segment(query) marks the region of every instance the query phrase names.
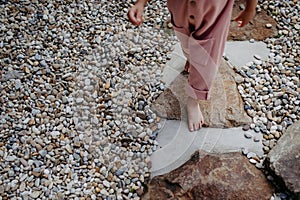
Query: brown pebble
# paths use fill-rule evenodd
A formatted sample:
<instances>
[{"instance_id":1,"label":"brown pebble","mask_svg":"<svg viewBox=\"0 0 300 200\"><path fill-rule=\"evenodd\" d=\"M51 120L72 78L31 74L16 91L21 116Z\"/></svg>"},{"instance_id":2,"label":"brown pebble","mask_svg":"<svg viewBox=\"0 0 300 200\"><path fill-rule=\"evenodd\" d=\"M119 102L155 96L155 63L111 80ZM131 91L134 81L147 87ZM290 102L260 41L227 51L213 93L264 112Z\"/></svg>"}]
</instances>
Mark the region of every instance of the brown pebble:
<instances>
[{"instance_id":1,"label":"brown pebble","mask_svg":"<svg viewBox=\"0 0 300 200\"><path fill-rule=\"evenodd\" d=\"M139 176L139 174L134 173L129 176L133 178L138 178Z\"/></svg>"},{"instance_id":2,"label":"brown pebble","mask_svg":"<svg viewBox=\"0 0 300 200\"><path fill-rule=\"evenodd\" d=\"M46 151L52 151L54 147L51 143L50 145L48 145L46 149L48 150Z\"/></svg>"},{"instance_id":3,"label":"brown pebble","mask_svg":"<svg viewBox=\"0 0 300 200\"><path fill-rule=\"evenodd\" d=\"M32 170L32 175L36 177L39 177L41 174L41 172L33 171Z\"/></svg>"},{"instance_id":4,"label":"brown pebble","mask_svg":"<svg viewBox=\"0 0 300 200\"><path fill-rule=\"evenodd\" d=\"M248 131L250 128L250 126L248 125L244 125L242 129L244 131Z\"/></svg>"},{"instance_id":5,"label":"brown pebble","mask_svg":"<svg viewBox=\"0 0 300 200\"><path fill-rule=\"evenodd\" d=\"M172 29L173 27L172 23L168 23L167 26L169 29Z\"/></svg>"},{"instance_id":6,"label":"brown pebble","mask_svg":"<svg viewBox=\"0 0 300 200\"><path fill-rule=\"evenodd\" d=\"M257 161L260 162L260 160L258 156L256 155L251 158Z\"/></svg>"},{"instance_id":7,"label":"brown pebble","mask_svg":"<svg viewBox=\"0 0 300 200\"><path fill-rule=\"evenodd\" d=\"M28 166L28 162L23 158L21 158L19 159L23 166L26 167Z\"/></svg>"},{"instance_id":8,"label":"brown pebble","mask_svg":"<svg viewBox=\"0 0 300 200\"><path fill-rule=\"evenodd\" d=\"M74 142L73 146L77 148L79 148L81 146L81 142Z\"/></svg>"},{"instance_id":9,"label":"brown pebble","mask_svg":"<svg viewBox=\"0 0 300 200\"><path fill-rule=\"evenodd\" d=\"M30 72L30 70L26 67L24 67L24 69L25 73L29 74Z\"/></svg>"},{"instance_id":10,"label":"brown pebble","mask_svg":"<svg viewBox=\"0 0 300 200\"><path fill-rule=\"evenodd\" d=\"M27 185L32 188L34 186L34 182L31 182Z\"/></svg>"},{"instance_id":11,"label":"brown pebble","mask_svg":"<svg viewBox=\"0 0 300 200\"><path fill-rule=\"evenodd\" d=\"M157 117L157 122L160 122L161 120L161 118L159 117Z\"/></svg>"},{"instance_id":12,"label":"brown pebble","mask_svg":"<svg viewBox=\"0 0 300 200\"><path fill-rule=\"evenodd\" d=\"M108 82L110 81L106 82L105 87L105 89L109 89L110 87L110 82Z\"/></svg>"},{"instance_id":13,"label":"brown pebble","mask_svg":"<svg viewBox=\"0 0 300 200\"><path fill-rule=\"evenodd\" d=\"M281 135L277 130L274 134L273 134L276 139L279 139Z\"/></svg>"},{"instance_id":14,"label":"brown pebble","mask_svg":"<svg viewBox=\"0 0 300 200\"><path fill-rule=\"evenodd\" d=\"M140 188L136 191L139 196L142 196L144 194L144 190L141 188Z\"/></svg>"},{"instance_id":15,"label":"brown pebble","mask_svg":"<svg viewBox=\"0 0 300 200\"><path fill-rule=\"evenodd\" d=\"M265 102L266 105L269 105L272 101L272 99L267 99Z\"/></svg>"},{"instance_id":16,"label":"brown pebble","mask_svg":"<svg viewBox=\"0 0 300 200\"><path fill-rule=\"evenodd\" d=\"M96 193L100 193L101 189L98 187L96 187L95 190Z\"/></svg>"},{"instance_id":17,"label":"brown pebble","mask_svg":"<svg viewBox=\"0 0 300 200\"><path fill-rule=\"evenodd\" d=\"M34 152L33 151L32 156L38 156L40 154L38 152Z\"/></svg>"},{"instance_id":18,"label":"brown pebble","mask_svg":"<svg viewBox=\"0 0 300 200\"><path fill-rule=\"evenodd\" d=\"M274 138L274 135L272 134L271 133L268 137L269 140Z\"/></svg>"},{"instance_id":19,"label":"brown pebble","mask_svg":"<svg viewBox=\"0 0 300 200\"><path fill-rule=\"evenodd\" d=\"M36 144L35 146L38 152L39 151L43 149L41 145L40 144Z\"/></svg>"},{"instance_id":20,"label":"brown pebble","mask_svg":"<svg viewBox=\"0 0 300 200\"><path fill-rule=\"evenodd\" d=\"M35 120L33 118L29 120L28 125L33 126L31 125L35 125Z\"/></svg>"}]
</instances>

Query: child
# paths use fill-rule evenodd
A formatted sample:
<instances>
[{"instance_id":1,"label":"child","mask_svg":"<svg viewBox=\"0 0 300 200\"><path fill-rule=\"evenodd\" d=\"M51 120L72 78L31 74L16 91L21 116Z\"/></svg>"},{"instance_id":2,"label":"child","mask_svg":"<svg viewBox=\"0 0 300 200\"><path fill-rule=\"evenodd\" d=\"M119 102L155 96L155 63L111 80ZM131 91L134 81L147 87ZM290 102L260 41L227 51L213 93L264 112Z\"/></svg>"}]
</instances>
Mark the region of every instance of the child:
<instances>
[{"instance_id":1,"label":"child","mask_svg":"<svg viewBox=\"0 0 300 200\"><path fill-rule=\"evenodd\" d=\"M183 52L187 59L185 70L189 72L188 83L186 87L186 91L188 95L187 105L188 119L188 126L190 131L196 131L200 129L204 122L202 114L199 105L199 100L205 100L209 99L209 92L216 74L223 52L229 28L232 9L234 0L167 0L167 5L171 15L171 20L175 33L180 41ZM128 13L128 17L132 24L138 26L142 24L144 8L149 0L137 0L136 4L129 9ZM239 23L239 27L243 27L254 17L257 0L246 0L246 5L244 10L240 12L238 16L234 20Z\"/></svg>"}]
</instances>

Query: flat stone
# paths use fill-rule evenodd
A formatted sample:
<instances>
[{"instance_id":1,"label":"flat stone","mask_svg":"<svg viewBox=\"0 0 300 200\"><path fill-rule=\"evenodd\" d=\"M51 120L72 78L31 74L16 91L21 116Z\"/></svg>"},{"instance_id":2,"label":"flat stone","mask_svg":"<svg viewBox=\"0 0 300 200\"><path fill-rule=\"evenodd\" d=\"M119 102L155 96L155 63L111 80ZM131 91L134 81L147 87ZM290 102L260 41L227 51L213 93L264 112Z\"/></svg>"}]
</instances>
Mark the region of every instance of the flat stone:
<instances>
[{"instance_id":1,"label":"flat stone","mask_svg":"<svg viewBox=\"0 0 300 200\"><path fill-rule=\"evenodd\" d=\"M263 60L267 60L270 51L267 47L267 45L263 42L256 42L250 43L247 41L227 41L225 48L225 53L227 58L228 56L229 61L233 67L234 66L242 67L247 63L253 62L252 61L256 58L253 58L253 55L259 54L262 61Z\"/></svg>"},{"instance_id":2,"label":"flat stone","mask_svg":"<svg viewBox=\"0 0 300 200\"><path fill-rule=\"evenodd\" d=\"M300 121L297 122L290 126L285 133L281 136L276 145L269 153L266 160L268 166L284 183L289 190L295 193L298 198L300 198L300 140Z\"/></svg>"},{"instance_id":3,"label":"flat stone","mask_svg":"<svg viewBox=\"0 0 300 200\"><path fill-rule=\"evenodd\" d=\"M273 188L269 183L262 172L249 162L247 158L239 153L217 154L212 154L202 151L197 151L190 159L189 161L179 168L169 173L162 176L158 176L152 179L148 187L148 192L145 194L144 199L166 199L166 197L172 197L172 199L190 200L195 199L235 199L244 200L253 199L269 200L275 190Z\"/></svg>"},{"instance_id":4,"label":"flat stone","mask_svg":"<svg viewBox=\"0 0 300 200\"><path fill-rule=\"evenodd\" d=\"M171 84L178 75L182 72L186 62L186 59L182 52L180 43L176 43L174 46L174 51L170 54L170 58L171 58L166 64L164 68L162 80L163 81L165 82L167 87Z\"/></svg>"},{"instance_id":5,"label":"flat stone","mask_svg":"<svg viewBox=\"0 0 300 200\"><path fill-rule=\"evenodd\" d=\"M225 61L223 61L219 69L211 92L211 96L210 100L200 102L200 106L205 121L205 125L209 127L222 128L235 127L251 123L251 118L245 113L244 108L243 101L237 89L235 81L235 73ZM186 107L187 95L185 94L184 87L187 83L187 79L184 75L179 74L176 78L160 96L156 99L152 105L152 108L158 115L167 119L175 119L179 120L186 117Z\"/></svg>"}]
</instances>

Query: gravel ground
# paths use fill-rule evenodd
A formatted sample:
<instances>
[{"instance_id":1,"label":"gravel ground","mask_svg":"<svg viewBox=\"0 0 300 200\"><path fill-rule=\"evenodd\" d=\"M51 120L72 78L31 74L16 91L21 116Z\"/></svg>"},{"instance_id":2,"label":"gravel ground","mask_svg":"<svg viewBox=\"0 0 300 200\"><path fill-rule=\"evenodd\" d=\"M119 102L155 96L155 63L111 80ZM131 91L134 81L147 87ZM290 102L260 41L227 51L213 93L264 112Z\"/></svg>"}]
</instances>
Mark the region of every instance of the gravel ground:
<instances>
[{"instance_id":1,"label":"gravel ground","mask_svg":"<svg viewBox=\"0 0 300 200\"><path fill-rule=\"evenodd\" d=\"M265 9L274 18L277 23L278 35L274 38L269 38L264 41L270 50L269 58L266 61L261 59L259 55L254 55L254 60L241 67L235 67L236 72L242 76L237 78L238 89L246 104L245 109L249 116L253 117L253 123L249 126L243 128L247 129L251 128L264 134L263 144L265 153L267 153L274 147L286 128L300 119L300 84L299 80L300 70L300 50L299 46L300 42L299 38L300 22L299 14L300 4L297 0L292 1L260 1L259 9ZM266 24L266 27L270 28L271 24Z\"/></svg>"},{"instance_id":2,"label":"gravel ground","mask_svg":"<svg viewBox=\"0 0 300 200\"><path fill-rule=\"evenodd\" d=\"M157 1L149 6L146 12L146 23L137 29L128 23L126 13L133 1L92 1L58 1L0 0L0 7L0 81L0 189L1 199L139 199L144 190L144 185L149 178L150 156L157 147L155 139L159 129L160 118L151 112L149 104L164 90L164 84L160 81L163 69L176 38L162 28L169 17L164 1ZM253 124L249 127L265 133L265 151L267 152L274 146L286 127L299 119L299 50L299 1L263 1L261 7L268 10L278 22L279 36L265 40L272 52L268 61L261 61L258 56L253 63L235 70L244 77L239 84L239 90L246 103L245 109L253 118Z\"/></svg>"},{"instance_id":3,"label":"gravel ground","mask_svg":"<svg viewBox=\"0 0 300 200\"><path fill-rule=\"evenodd\" d=\"M143 193L145 181L149 178L150 156L157 146L155 139L159 126L159 118L151 112L149 104L164 90L164 85L160 80L163 67L173 46L171 42L175 40L174 36L170 36L160 29L168 16L164 1L160 1L147 10L148 21L142 28L136 28L129 24L126 15L131 1L1 1L1 40L0 44L1 50L0 145L0 189L1 199L136 199Z\"/></svg>"}]
</instances>

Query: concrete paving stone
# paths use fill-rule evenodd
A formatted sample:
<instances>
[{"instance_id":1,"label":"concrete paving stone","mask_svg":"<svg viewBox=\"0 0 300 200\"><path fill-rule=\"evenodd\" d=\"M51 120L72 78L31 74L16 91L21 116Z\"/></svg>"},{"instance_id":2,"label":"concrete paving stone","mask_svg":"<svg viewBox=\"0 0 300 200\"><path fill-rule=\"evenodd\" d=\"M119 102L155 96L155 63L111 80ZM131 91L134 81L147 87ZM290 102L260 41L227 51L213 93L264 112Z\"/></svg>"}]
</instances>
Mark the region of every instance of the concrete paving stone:
<instances>
[{"instance_id":1,"label":"concrete paving stone","mask_svg":"<svg viewBox=\"0 0 300 200\"><path fill-rule=\"evenodd\" d=\"M270 52L267 46L264 42L257 42L251 43L248 41L227 41L225 47L225 55L229 60L229 64L236 66L242 66L246 64L255 60L254 56L260 56L261 60L266 60ZM171 82L181 73L184 68L185 63L186 59L181 49L180 43L174 44L174 49L171 54L171 58L164 68L162 81L166 82L166 86L170 85Z\"/></svg>"},{"instance_id":2,"label":"concrete paving stone","mask_svg":"<svg viewBox=\"0 0 300 200\"><path fill-rule=\"evenodd\" d=\"M253 57L256 55L260 56L261 60L265 60L267 59L270 52L267 46L264 42L257 42L251 43L248 41L227 41L225 47L225 56L229 59L229 63L234 66L243 66L247 63L251 62L256 59Z\"/></svg>"},{"instance_id":3,"label":"concrete paving stone","mask_svg":"<svg viewBox=\"0 0 300 200\"><path fill-rule=\"evenodd\" d=\"M244 132L241 127L228 129L208 128L203 128L196 132L189 132L187 126L186 120L166 120L158 136L157 140L161 148L153 153L151 157L152 165L151 171L153 177L159 175L170 172L185 163L196 150L203 150L210 153L218 153L241 152L242 148L246 148L249 152L253 152L259 156L263 155L262 147L263 147L262 143L255 142L252 140L244 137ZM248 131L262 139L263 135L252 131Z\"/></svg>"}]
</instances>

